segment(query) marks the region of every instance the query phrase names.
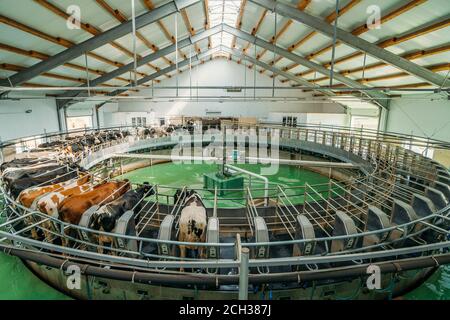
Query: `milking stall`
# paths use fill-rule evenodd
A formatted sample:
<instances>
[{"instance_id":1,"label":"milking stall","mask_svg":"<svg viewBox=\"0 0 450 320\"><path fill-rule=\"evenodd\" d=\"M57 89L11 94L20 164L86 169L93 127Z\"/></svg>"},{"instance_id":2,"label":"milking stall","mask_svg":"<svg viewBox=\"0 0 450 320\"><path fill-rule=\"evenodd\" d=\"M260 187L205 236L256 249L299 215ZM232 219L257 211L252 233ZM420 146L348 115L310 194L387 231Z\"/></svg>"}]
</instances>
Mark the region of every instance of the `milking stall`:
<instances>
[{"instance_id":1,"label":"milking stall","mask_svg":"<svg viewBox=\"0 0 450 320\"><path fill-rule=\"evenodd\" d=\"M5 300L355 300L450 300L450 2L444 0L1 0L0 13L0 299Z\"/></svg>"}]
</instances>

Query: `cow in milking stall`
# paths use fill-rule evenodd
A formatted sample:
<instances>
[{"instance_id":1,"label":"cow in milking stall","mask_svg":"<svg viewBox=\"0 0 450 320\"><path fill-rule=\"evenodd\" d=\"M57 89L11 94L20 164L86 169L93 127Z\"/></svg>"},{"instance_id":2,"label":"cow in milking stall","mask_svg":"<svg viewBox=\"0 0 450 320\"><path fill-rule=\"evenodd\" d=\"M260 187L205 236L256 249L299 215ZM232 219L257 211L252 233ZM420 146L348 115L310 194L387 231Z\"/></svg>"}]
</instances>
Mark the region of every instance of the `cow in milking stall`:
<instances>
[{"instance_id":1,"label":"cow in milking stall","mask_svg":"<svg viewBox=\"0 0 450 320\"><path fill-rule=\"evenodd\" d=\"M78 225L84 212L95 205L99 205L108 203L120 197L132 187L127 179L122 181L111 181L96 185L92 190L80 194L72 196L63 200L58 209L59 219L70 224ZM68 241L63 238L63 245L67 245Z\"/></svg>"},{"instance_id":2,"label":"cow in milking stall","mask_svg":"<svg viewBox=\"0 0 450 320\"><path fill-rule=\"evenodd\" d=\"M59 183L29 188L22 191L18 196L17 201L27 208L36 209L32 207L33 202L38 198L50 192L64 188L74 186L72 185L82 184L89 180L90 177L84 173L80 173L80 178L78 178Z\"/></svg>"},{"instance_id":3,"label":"cow in milking stall","mask_svg":"<svg viewBox=\"0 0 450 320\"><path fill-rule=\"evenodd\" d=\"M206 209L199 194L192 190L183 195L181 192L177 194L182 197L182 205L183 207L180 214L179 223L179 232L178 241L183 242L205 242L206 238L207 218ZM180 258L186 258L186 249L195 250L198 257L203 257L204 250L204 246L187 245L180 245ZM180 268L180 272L185 269Z\"/></svg>"},{"instance_id":4,"label":"cow in milking stall","mask_svg":"<svg viewBox=\"0 0 450 320\"><path fill-rule=\"evenodd\" d=\"M30 208L34 210L39 210L39 211L57 219L59 216L58 209L62 202L66 199L72 196L79 195L85 192L92 191L94 184L92 175L88 174L74 180L69 184L62 187L56 190L45 194L37 198L32 204ZM43 222L44 232L46 239L50 239L50 235L48 231L51 226L51 221Z\"/></svg>"},{"instance_id":5,"label":"cow in milking stall","mask_svg":"<svg viewBox=\"0 0 450 320\"><path fill-rule=\"evenodd\" d=\"M59 212L59 218L63 221L73 224L78 224L82 215L86 210L95 205L104 204L111 202L120 197L130 189L130 184L128 180L124 180L122 181L109 181L96 186L90 191L65 199L61 204L58 210Z\"/></svg>"},{"instance_id":6,"label":"cow in milking stall","mask_svg":"<svg viewBox=\"0 0 450 320\"><path fill-rule=\"evenodd\" d=\"M26 158L14 159L8 162L5 162L0 165L0 171L3 172L7 169L10 168L19 168L29 166L36 165L44 163L52 162L52 160L48 158L44 158L30 157L31 158Z\"/></svg>"},{"instance_id":7,"label":"cow in milking stall","mask_svg":"<svg viewBox=\"0 0 450 320\"><path fill-rule=\"evenodd\" d=\"M38 210L38 202L42 199L52 199L52 201L57 201L53 196L49 196L63 191L77 188L81 188L81 186L85 186L91 179L91 175L83 173L80 173L80 177L64 182L55 184L37 187L33 187L22 191L17 199L19 203L33 211ZM35 228L31 228L31 235L34 239L38 239L38 234ZM28 223L31 224L31 219L27 219Z\"/></svg>"},{"instance_id":8,"label":"cow in milking stall","mask_svg":"<svg viewBox=\"0 0 450 320\"><path fill-rule=\"evenodd\" d=\"M54 165L37 168L35 167L31 169L26 167L17 172L10 172L10 174L6 174L2 177L12 197L16 199L23 190L36 186L54 184L64 182L77 177L79 172L84 170L74 163L70 165Z\"/></svg>"},{"instance_id":9,"label":"cow in milking stall","mask_svg":"<svg viewBox=\"0 0 450 320\"><path fill-rule=\"evenodd\" d=\"M126 212L134 209L135 218L134 218L136 226L140 219L140 212L144 205L144 198L154 194L155 190L153 186L146 182L142 185L134 190L130 190L119 198L99 208L89 226L92 229L107 232L113 232L119 218ZM98 248L99 253L103 253L103 247L107 243L111 245L113 241L111 237L104 235L99 235L98 239L100 247ZM113 255L116 251L112 251Z\"/></svg>"}]
</instances>

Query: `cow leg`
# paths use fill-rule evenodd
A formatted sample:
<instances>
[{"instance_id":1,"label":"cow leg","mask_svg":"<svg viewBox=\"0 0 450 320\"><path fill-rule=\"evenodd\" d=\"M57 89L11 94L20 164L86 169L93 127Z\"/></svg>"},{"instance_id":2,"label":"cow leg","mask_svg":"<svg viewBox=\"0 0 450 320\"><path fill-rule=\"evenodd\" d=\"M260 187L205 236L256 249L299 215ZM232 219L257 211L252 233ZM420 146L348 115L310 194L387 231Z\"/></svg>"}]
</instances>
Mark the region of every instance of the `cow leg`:
<instances>
[{"instance_id":1,"label":"cow leg","mask_svg":"<svg viewBox=\"0 0 450 320\"><path fill-rule=\"evenodd\" d=\"M30 229L31 235L31 237L36 240L38 240L38 235L37 231L35 227L33 227ZM30 218L26 218L25 221L27 225L31 225L33 224L33 220Z\"/></svg>"},{"instance_id":2,"label":"cow leg","mask_svg":"<svg viewBox=\"0 0 450 320\"><path fill-rule=\"evenodd\" d=\"M197 259L204 259L205 257L205 247L201 246L203 247L197 247ZM202 273L202 268L199 267L197 270L197 272Z\"/></svg>"},{"instance_id":3,"label":"cow leg","mask_svg":"<svg viewBox=\"0 0 450 320\"><path fill-rule=\"evenodd\" d=\"M34 227L29 231L31 231L31 235L33 239L38 240L38 235L37 231L35 227ZM30 222L32 221L27 221Z\"/></svg>"},{"instance_id":4,"label":"cow leg","mask_svg":"<svg viewBox=\"0 0 450 320\"><path fill-rule=\"evenodd\" d=\"M179 247L180 251L180 258L182 258L182 261L186 256L186 247L184 245L180 245ZM184 272L184 268L182 266L180 269L181 272Z\"/></svg>"},{"instance_id":5,"label":"cow leg","mask_svg":"<svg viewBox=\"0 0 450 320\"><path fill-rule=\"evenodd\" d=\"M205 257L205 247L199 247L198 252L198 258L200 259L204 259Z\"/></svg>"},{"instance_id":6,"label":"cow leg","mask_svg":"<svg viewBox=\"0 0 450 320\"><path fill-rule=\"evenodd\" d=\"M69 232L67 231L69 230L64 230L63 232L63 236L61 237L61 241L63 246L67 247L69 246L69 242L67 241L69 241L67 237Z\"/></svg>"},{"instance_id":7,"label":"cow leg","mask_svg":"<svg viewBox=\"0 0 450 320\"><path fill-rule=\"evenodd\" d=\"M47 222L44 222L43 225L43 230L45 238L49 243L53 242L52 240L52 236L50 231L49 231L51 227L51 223Z\"/></svg>"},{"instance_id":8,"label":"cow leg","mask_svg":"<svg viewBox=\"0 0 450 320\"><path fill-rule=\"evenodd\" d=\"M99 247L97 249L98 253L103 254L104 249L101 247L104 246L104 243L101 236L100 236L98 241L99 243Z\"/></svg>"}]
</instances>

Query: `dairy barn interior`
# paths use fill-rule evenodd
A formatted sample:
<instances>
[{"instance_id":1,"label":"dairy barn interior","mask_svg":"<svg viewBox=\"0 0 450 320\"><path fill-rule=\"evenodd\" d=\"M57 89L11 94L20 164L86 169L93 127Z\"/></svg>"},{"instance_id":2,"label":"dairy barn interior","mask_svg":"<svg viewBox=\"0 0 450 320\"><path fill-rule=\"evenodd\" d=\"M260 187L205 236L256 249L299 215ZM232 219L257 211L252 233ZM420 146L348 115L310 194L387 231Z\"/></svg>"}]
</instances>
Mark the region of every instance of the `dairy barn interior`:
<instances>
[{"instance_id":1,"label":"dairy barn interior","mask_svg":"<svg viewBox=\"0 0 450 320\"><path fill-rule=\"evenodd\" d=\"M1 0L0 11L0 299L165 300L325 300L450 299L450 86L450 2L446 0Z\"/></svg>"}]
</instances>

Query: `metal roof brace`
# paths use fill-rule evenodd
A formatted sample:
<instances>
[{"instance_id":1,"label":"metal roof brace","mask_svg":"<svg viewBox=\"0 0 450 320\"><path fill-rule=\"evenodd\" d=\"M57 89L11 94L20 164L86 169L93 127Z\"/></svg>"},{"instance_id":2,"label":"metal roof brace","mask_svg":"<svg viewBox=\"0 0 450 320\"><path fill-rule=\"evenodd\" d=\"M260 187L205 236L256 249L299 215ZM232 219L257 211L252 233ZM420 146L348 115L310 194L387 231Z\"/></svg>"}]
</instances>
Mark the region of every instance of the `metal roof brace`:
<instances>
[{"instance_id":1,"label":"metal roof brace","mask_svg":"<svg viewBox=\"0 0 450 320\"><path fill-rule=\"evenodd\" d=\"M86 76L86 80L88 92L88 97L92 96L91 95L90 84L89 73L88 62L87 55L86 51L84 55L85 57L85 66Z\"/></svg>"},{"instance_id":2,"label":"metal roof brace","mask_svg":"<svg viewBox=\"0 0 450 320\"><path fill-rule=\"evenodd\" d=\"M199 1L187 0L175 0L174 3L177 10L177 12L179 12L183 9Z\"/></svg>"},{"instance_id":3,"label":"metal roof brace","mask_svg":"<svg viewBox=\"0 0 450 320\"><path fill-rule=\"evenodd\" d=\"M336 7L335 11L336 13L336 17L334 22L333 35L332 55L331 61L330 76L330 87L332 87L333 83L334 74L335 56L336 45L337 37L337 29L339 13L339 0L336 0Z\"/></svg>"},{"instance_id":4,"label":"metal roof brace","mask_svg":"<svg viewBox=\"0 0 450 320\"><path fill-rule=\"evenodd\" d=\"M274 27L274 31L273 48L273 61L275 61L276 55L276 49L277 31L277 20L278 16L276 12L275 11ZM272 84L272 97L276 96L275 95L275 76L273 73ZM271 64L274 65L274 64L275 63Z\"/></svg>"},{"instance_id":5,"label":"metal roof brace","mask_svg":"<svg viewBox=\"0 0 450 320\"><path fill-rule=\"evenodd\" d=\"M136 24L135 5L135 0L131 0L132 22L132 26L133 46L133 59L134 79L134 84L136 87L138 86L137 81L137 54L136 49L137 51L136 36Z\"/></svg>"}]
</instances>

